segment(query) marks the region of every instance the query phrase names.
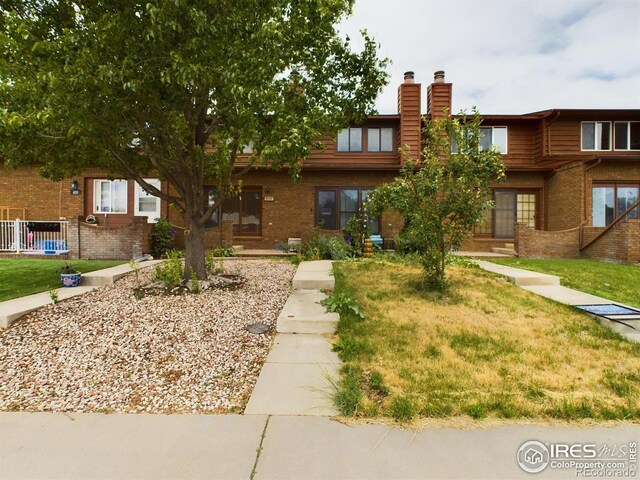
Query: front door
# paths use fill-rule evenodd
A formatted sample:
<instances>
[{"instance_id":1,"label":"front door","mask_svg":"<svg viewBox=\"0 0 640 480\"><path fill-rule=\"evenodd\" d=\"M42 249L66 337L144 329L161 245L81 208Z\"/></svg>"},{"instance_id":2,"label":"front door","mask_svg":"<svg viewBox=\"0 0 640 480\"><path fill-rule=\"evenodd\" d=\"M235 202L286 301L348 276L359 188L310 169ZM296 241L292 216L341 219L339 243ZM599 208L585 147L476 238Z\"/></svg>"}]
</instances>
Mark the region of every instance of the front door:
<instances>
[{"instance_id":1,"label":"front door","mask_svg":"<svg viewBox=\"0 0 640 480\"><path fill-rule=\"evenodd\" d=\"M222 216L223 220L233 220L233 234L237 236L261 236L261 214L262 210L261 199L261 188L244 187L238 196L227 199L224 203Z\"/></svg>"},{"instance_id":2,"label":"front door","mask_svg":"<svg viewBox=\"0 0 640 480\"><path fill-rule=\"evenodd\" d=\"M517 216L517 194L515 190L495 190L494 195L495 208L494 211L494 236L497 238L514 238L514 228Z\"/></svg>"}]
</instances>

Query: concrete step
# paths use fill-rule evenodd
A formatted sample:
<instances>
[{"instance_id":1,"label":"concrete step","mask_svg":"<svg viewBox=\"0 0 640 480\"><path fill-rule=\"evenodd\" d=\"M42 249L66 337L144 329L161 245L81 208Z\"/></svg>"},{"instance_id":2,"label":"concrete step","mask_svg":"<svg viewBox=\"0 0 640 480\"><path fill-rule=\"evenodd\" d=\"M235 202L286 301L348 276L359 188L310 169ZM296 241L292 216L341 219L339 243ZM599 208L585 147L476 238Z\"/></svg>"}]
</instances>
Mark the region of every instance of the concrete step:
<instances>
[{"instance_id":1,"label":"concrete step","mask_svg":"<svg viewBox=\"0 0 640 480\"><path fill-rule=\"evenodd\" d=\"M493 247L491 252L510 256L516 256L516 253L513 248L499 247Z\"/></svg>"},{"instance_id":2,"label":"concrete step","mask_svg":"<svg viewBox=\"0 0 640 480\"><path fill-rule=\"evenodd\" d=\"M326 312L325 307L318 303L328 297L318 290L304 289L293 290L278 317L276 330L280 333L313 333L318 334L335 332L339 317L338 313Z\"/></svg>"},{"instance_id":3,"label":"concrete step","mask_svg":"<svg viewBox=\"0 0 640 480\"><path fill-rule=\"evenodd\" d=\"M514 250L515 244L513 243L505 243L504 246L504 248L511 249L509 250Z\"/></svg>"},{"instance_id":4,"label":"concrete step","mask_svg":"<svg viewBox=\"0 0 640 480\"><path fill-rule=\"evenodd\" d=\"M328 260L322 260L318 261L309 261L301 262L297 270L292 283L294 289L333 289L335 285L335 280L333 276L332 261Z\"/></svg>"},{"instance_id":5,"label":"concrete step","mask_svg":"<svg viewBox=\"0 0 640 480\"><path fill-rule=\"evenodd\" d=\"M233 245L232 248L233 248L235 252L240 252L244 250L244 245Z\"/></svg>"},{"instance_id":6,"label":"concrete step","mask_svg":"<svg viewBox=\"0 0 640 480\"><path fill-rule=\"evenodd\" d=\"M512 283L518 286L536 286L547 285L560 286L560 278L556 276L515 268L483 261L477 261L480 267L488 271L504 276Z\"/></svg>"},{"instance_id":7,"label":"concrete step","mask_svg":"<svg viewBox=\"0 0 640 480\"><path fill-rule=\"evenodd\" d=\"M87 273L83 273L81 283L82 286L102 286L114 283L115 281L132 272L133 270L128 263L123 264L108 268ZM155 265L162 262L164 260L151 260L139 263L139 268L141 269L154 266Z\"/></svg>"}]
</instances>

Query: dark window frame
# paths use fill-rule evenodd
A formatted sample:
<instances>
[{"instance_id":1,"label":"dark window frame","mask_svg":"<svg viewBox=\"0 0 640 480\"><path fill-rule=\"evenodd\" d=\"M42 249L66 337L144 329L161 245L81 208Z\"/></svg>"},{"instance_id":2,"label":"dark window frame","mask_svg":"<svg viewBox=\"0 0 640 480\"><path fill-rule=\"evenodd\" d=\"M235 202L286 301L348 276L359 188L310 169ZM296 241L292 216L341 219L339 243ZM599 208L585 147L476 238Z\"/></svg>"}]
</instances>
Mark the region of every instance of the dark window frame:
<instances>
[{"instance_id":1,"label":"dark window frame","mask_svg":"<svg viewBox=\"0 0 640 480\"><path fill-rule=\"evenodd\" d=\"M392 153L394 150L394 146L396 143L396 129L390 126L366 126L366 144L368 153L384 153L382 154ZM378 150L369 150L369 136L370 130L379 130L378 143ZM389 149L382 150L382 130L391 130L391 143ZM363 146L365 143L363 139Z\"/></svg>"},{"instance_id":2,"label":"dark window frame","mask_svg":"<svg viewBox=\"0 0 640 480\"><path fill-rule=\"evenodd\" d=\"M343 128L336 136L336 151L340 153L361 153L364 151L365 139L365 129L361 126ZM351 148L351 134L352 130L360 130L360 149L356 150ZM339 134L345 130L348 132L347 150L341 150L339 146Z\"/></svg>"},{"instance_id":3,"label":"dark window frame","mask_svg":"<svg viewBox=\"0 0 640 480\"><path fill-rule=\"evenodd\" d=\"M314 224L320 228L320 230L333 231L340 231L344 230L340 226L340 221L341 213L348 213L352 211L342 210L341 199L341 192L344 190L357 190L358 192L357 210L355 214L362 214L363 210L363 206L362 195L363 191L372 191L376 188L372 186L341 186L337 187L333 186L323 186L321 187L316 187L314 194ZM334 219L334 225L338 228L332 229L326 229L321 225L322 219L320 214L319 197L319 191L331 191L335 192L335 211L333 215ZM382 230L381 218L378 215L377 219L379 231L378 234L380 234Z\"/></svg>"},{"instance_id":4,"label":"dark window frame","mask_svg":"<svg viewBox=\"0 0 640 480\"><path fill-rule=\"evenodd\" d=\"M612 146L614 151L640 151L640 143L637 148L632 148L631 139L631 124L637 124L637 127L640 127L640 121L614 121L613 125ZM618 148L616 144L617 144L617 131L616 126L626 124L626 148Z\"/></svg>"},{"instance_id":5,"label":"dark window frame","mask_svg":"<svg viewBox=\"0 0 640 480\"><path fill-rule=\"evenodd\" d=\"M535 202L535 229L541 229L541 203L540 201L542 190L534 188L506 188L495 188L490 190L489 194L491 199L495 202L495 191L510 192L515 192L516 197L515 214L517 223L518 205L518 195L526 195L535 194L534 204ZM503 237L496 237L495 234L495 225L496 219L495 208L491 208L487 213L487 217L490 219L489 232L479 232L480 228L478 227L474 227L474 237L478 238L495 239L502 239ZM505 238L512 238L510 237L504 237Z\"/></svg>"},{"instance_id":6,"label":"dark window frame","mask_svg":"<svg viewBox=\"0 0 640 480\"><path fill-rule=\"evenodd\" d=\"M639 199L640 197L640 181L593 181L591 187L591 225L593 226L594 205L593 202L593 192L594 188L613 187L613 196L614 214L613 219L610 223L606 223L604 227L595 227L598 228L603 228L609 225L618 219L624 211L619 211L618 206L618 188L637 188L639 192ZM635 207L638 211L638 218L640 218L640 207ZM630 214L633 215L634 211Z\"/></svg>"},{"instance_id":7,"label":"dark window frame","mask_svg":"<svg viewBox=\"0 0 640 480\"><path fill-rule=\"evenodd\" d=\"M260 225L258 233L245 233L241 231L234 231L233 233L234 237L262 237L263 221L262 211L263 207L262 190L262 186L243 186L239 195L241 196L245 193L259 193L259 201ZM227 202L235 197L228 197L219 208L215 211L212 216L205 225L206 228L217 228L221 226L222 215L224 211L224 207ZM242 211L243 213L242 201L239 202L238 209L238 215L240 223L237 224L242 226ZM214 192L217 191L215 187L204 186L205 192ZM207 193L205 199L206 205L209 205L209 193Z\"/></svg>"}]
</instances>

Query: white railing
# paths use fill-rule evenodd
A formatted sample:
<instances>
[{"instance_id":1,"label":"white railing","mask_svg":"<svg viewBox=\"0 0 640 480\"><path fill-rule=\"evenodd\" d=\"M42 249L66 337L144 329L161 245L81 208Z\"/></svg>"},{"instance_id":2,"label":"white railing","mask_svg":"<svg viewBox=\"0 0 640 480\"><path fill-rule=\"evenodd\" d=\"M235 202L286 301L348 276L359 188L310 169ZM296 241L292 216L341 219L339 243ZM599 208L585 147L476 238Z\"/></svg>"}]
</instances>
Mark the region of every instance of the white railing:
<instances>
[{"instance_id":1,"label":"white railing","mask_svg":"<svg viewBox=\"0 0 640 480\"><path fill-rule=\"evenodd\" d=\"M20 253L23 252L47 252L56 253L68 251L68 221L28 221L17 219L14 221L4 220L0 221L0 251Z\"/></svg>"}]
</instances>

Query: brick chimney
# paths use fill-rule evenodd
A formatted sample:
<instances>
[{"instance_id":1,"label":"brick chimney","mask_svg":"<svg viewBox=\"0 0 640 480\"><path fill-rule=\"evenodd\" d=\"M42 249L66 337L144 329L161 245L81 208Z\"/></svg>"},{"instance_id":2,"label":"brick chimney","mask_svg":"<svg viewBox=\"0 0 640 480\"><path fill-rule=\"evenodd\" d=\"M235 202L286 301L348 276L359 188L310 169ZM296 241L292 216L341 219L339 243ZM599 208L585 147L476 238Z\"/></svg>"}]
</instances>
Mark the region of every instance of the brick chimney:
<instances>
[{"instance_id":1,"label":"brick chimney","mask_svg":"<svg viewBox=\"0 0 640 480\"><path fill-rule=\"evenodd\" d=\"M445 83L445 72L441 70L434 72L434 82L427 87L427 116L433 119L444 117L443 109L447 109L451 112L452 83Z\"/></svg>"},{"instance_id":2,"label":"brick chimney","mask_svg":"<svg viewBox=\"0 0 640 480\"><path fill-rule=\"evenodd\" d=\"M415 160L419 157L421 142L420 143L421 135L420 131L421 125L421 114L420 110L421 98L421 85L414 82L414 72L410 71L404 73L404 81L398 88L398 114L400 115L399 142L399 147L403 148L406 144L409 148L410 157Z\"/></svg>"}]
</instances>

